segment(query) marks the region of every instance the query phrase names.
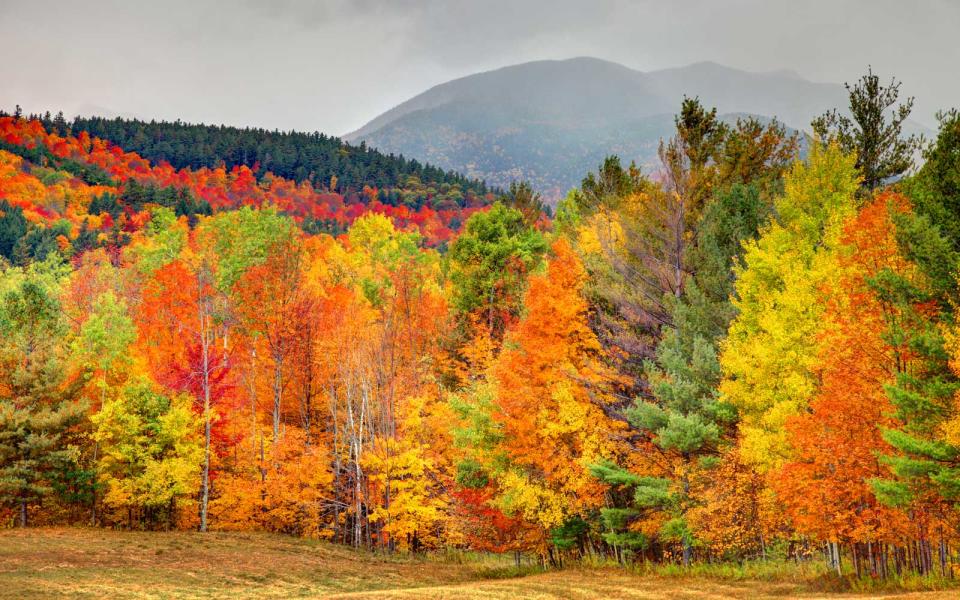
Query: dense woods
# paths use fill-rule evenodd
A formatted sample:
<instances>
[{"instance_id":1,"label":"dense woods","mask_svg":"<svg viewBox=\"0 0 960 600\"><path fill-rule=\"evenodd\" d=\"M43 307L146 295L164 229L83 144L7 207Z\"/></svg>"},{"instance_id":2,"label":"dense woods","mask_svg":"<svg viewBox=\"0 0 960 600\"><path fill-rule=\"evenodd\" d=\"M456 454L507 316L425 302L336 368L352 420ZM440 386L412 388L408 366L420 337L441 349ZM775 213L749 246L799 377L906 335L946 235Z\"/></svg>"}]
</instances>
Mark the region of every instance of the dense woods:
<instances>
[{"instance_id":1,"label":"dense woods","mask_svg":"<svg viewBox=\"0 0 960 600\"><path fill-rule=\"evenodd\" d=\"M956 318L960 248L960 113L947 111L919 169L910 169L915 142L899 136L898 86L883 87L871 73L851 89L852 120L830 113L818 122L818 137L802 141L776 121L726 123L697 99L685 99L659 152L661 167L648 174L611 156L549 212L527 185L514 185L497 200L479 183L319 136L127 121L0 118L0 517L9 525L76 523L134 529L265 530L390 551L415 552L452 547L527 555L555 565L587 557L671 563L778 558L825 560L837 570L881 578L911 572L952 576L960 542L960 331Z\"/></svg>"},{"instance_id":2,"label":"dense woods","mask_svg":"<svg viewBox=\"0 0 960 600\"><path fill-rule=\"evenodd\" d=\"M272 206L294 220L305 232L341 235L355 219L366 212L384 213L402 227L414 226L423 234L426 245L444 247L473 211L492 202L495 193L478 184L409 161L343 145L339 140L314 136L172 124L146 124L136 121L102 121L77 119L72 127L61 116L24 116L0 113L0 147L4 168L17 173L1 196L42 221L58 223L55 227L79 226L84 233L65 236L87 245L105 231L116 230L112 246L123 245L124 234L137 229L149 220L148 204L173 209L178 216L194 217L245 206ZM250 160L237 162L220 149L232 141L262 146L263 159L284 172L293 171L296 178L285 177L262 166L252 152ZM125 131L133 132L134 144L162 158L156 162L79 127L87 126L126 139ZM162 141L148 145L145 131ZM299 177L300 168L309 169L308 177ZM266 156L275 147L280 158ZM38 190L45 186L51 190L45 195Z\"/></svg>"}]
</instances>

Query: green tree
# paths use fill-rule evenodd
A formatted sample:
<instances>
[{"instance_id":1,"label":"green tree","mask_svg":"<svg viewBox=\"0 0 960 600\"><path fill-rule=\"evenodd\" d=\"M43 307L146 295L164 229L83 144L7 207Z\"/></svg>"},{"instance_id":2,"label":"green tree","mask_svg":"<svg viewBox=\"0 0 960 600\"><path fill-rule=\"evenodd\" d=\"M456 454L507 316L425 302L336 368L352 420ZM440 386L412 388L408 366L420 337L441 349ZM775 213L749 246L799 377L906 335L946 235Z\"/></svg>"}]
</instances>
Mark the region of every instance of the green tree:
<instances>
[{"instance_id":1,"label":"green tree","mask_svg":"<svg viewBox=\"0 0 960 600\"><path fill-rule=\"evenodd\" d=\"M711 458L719 454L723 440L736 421L736 409L719 399L717 390L721 377L717 347L735 313L729 299L733 291L732 266L744 240L754 238L770 212L769 204L762 200L756 187L739 184L708 202L698 228L698 243L691 254L690 263L693 273L682 295L672 305L673 326L667 329L656 351L656 358L644 364L651 397L640 397L626 413L632 427L648 436L671 462L670 477L630 477L607 468L596 471L611 483L628 484L634 489L634 498L642 498L645 504L607 512L604 517L620 545L631 541L621 522L645 509L661 508L672 515L661 535L681 542L684 564L690 563L694 539L687 521L687 513L696 504L691 495L691 481L698 471L711 464Z\"/></svg>"},{"instance_id":2,"label":"green tree","mask_svg":"<svg viewBox=\"0 0 960 600\"><path fill-rule=\"evenodd\" d=\"M0 502L19 507L21 527L28 524L28 506L51 494L58 473L70 469L76 460L77 450L66 443L65 434L70 427L80 421L85 413L83 405L75 400L76 390L67 383L65 375L68 330L57 296L64 271L58 262L51 260L23 269L7 268L0 277L0 374Z\"/></svg>"},{"instance_id":3,"label":"green tree","mask_svg":"<svg viewBox=\"0 0 960 600\"><path fill-rule=\"evenodd\" d=\"M731 128L718 118L716 108L706 109L697 98L684 97L680 112L674 119L676 132L673 138L660 143L659 154L670 189L684 199L686 223L690 224L696 222L704 205L715 189L718 171L716 166Z\"/></svg>"},{"instance_id":4,"label":"green tree","mask_svg":"<svg viewBox=\"0 0 960 600\"><path fill-rule=\"evenodd\" d=\"M633 162L626 170L622 167L619 157L610 154L598 167L597 173L589 173L582 181L579 189L571 200L582 210L590 211L602 206L614 205L620 200L645 189L648 183L642 176L638 167Z\"/></svg>"},{"instance_id":5,"label":"green tree","mask_svg":"<svg viewBox=\"0 0 960 600\"><path fill-rule=\"evenodd\" d=\"M138 333L127 310L126 303L109 290L95 298L91 306L91 313L82 324L72 344L72 358L83 374L83 379L86 383L84 391L87 401L95 412L111 399L116 397L129 377L134 366L130 351ZM85 489L84 500L88 495L91 508L91 523L97 524L98 465L100 451L99 444L94 441L93 448L80 460L84 468L74 474L75 488ZM83 433L89 435L89 430Z\"/></svg>"},{"instance_id":6,"label":"green tree","mask_svg":"<svg viewBox=\"0 0 960 600\"><path fill-rule=\"evenodd\" d=\"M903 174L913 166L913 155L921 146L922 141L916 136L902 137L902 126L912 111L913 97L907 98L902 104L895 106L899 97L901 83L893 78L888 86L883 86L871 68L854 86L846 85L849 96L849 110L851 117L841 114L835 108L811 122L815 133L823 140L836 139L845 152L857 154L856 167L861 174L863 187L869 190L875 189L887 181ZM889 118L885 112L892 108Z\"/></svg>"},{"instance_id":7,"label":"green tree","mask_svg":"<svg viewBox=\"0 0 960 600\"><path fill-rule=\"evenodd\" d=\"M499 201L505 205L521 212L527 225L534 226L537 222L542 214L549 214L549 206L544 203L540 194L534 191L530 184L524 181L522 182L512 182L507 192L499 197Z\"/></svg>"},{"instance_id":8,"label":"green tree","mask_svg":"<svg viewBox=\"0 0 960 600\"><path fill-rule=\"evenodd\" d=\"M960 339L955 307L960 306L960 287L956 275L960 259L960 223L956 211L960 204L960 117L955 110L940 115L941 127L937 143L926 151L927 164L902 186L914 204L915 211L894 215L898 244L904 256L917 266L918 272L907 276L883 271L872 283L878 295L896 309L891 314L886 335L908 347L910 356L904 357L894 385L887 388L901 426L885 432L884 437L895 451L884 459L891 465L895 477L872 482L877 498L888 505L909 506L937 499L956 505L960 500L960 416L955 397L960 387Z\"/></svg>"},{"instance_id":9,"label":"green tree","mask_svg":"<svg viewBox=\"0 0 960 600\"><path fill-rule=\"evenodd\" d=\"M547 247L543 235L528 225L520 211L497 202L488 211L476 213L466 223L464 232L454 242L450 251L451 275L454 285L453 304L461 316L474 315L484 322L496 340L502 339L505 330L520 314L527 277L540 264Z\"/></svg>"},{"instance_id":10,"label":"green tree","mask_svg":"<svg viewBox=\"0 0 960 600\"><path fill-rule=\"evenodd\" d=\"M72 226L67 220L61 219L48 227L32 226L28 227L26 234L21 238L14 249L14 259L17 264L26 265L36 261L44 261L52 255L62 253L58 241L59 236L69 237Z\"/></svg>"}]
</instances>

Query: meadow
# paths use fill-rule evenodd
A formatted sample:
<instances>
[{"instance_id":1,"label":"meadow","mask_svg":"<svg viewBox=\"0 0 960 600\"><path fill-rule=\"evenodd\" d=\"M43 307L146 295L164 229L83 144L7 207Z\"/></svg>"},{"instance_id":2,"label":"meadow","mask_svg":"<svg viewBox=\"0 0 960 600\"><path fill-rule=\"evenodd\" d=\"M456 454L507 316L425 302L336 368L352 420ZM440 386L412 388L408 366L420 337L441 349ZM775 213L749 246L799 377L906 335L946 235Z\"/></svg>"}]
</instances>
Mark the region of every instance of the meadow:
<instances>
[{"instance_id":1,"label":"meadow","mask_svg":"<svg viewBox=\"0 0 960 600\"><path fill-rule=\"evenodd\" d=\"M132 532L82 528L40 528L28 530L6 530L0 533L0 598L232 598L495 598L532 599L567 598L704 599L823 598L840 592L843 598L915 598L927 600L956 598L956 590L924 591L860 591L829 576L819 564L811 563L793 569L771 563L770 568L699 567L689 571L644 566L632 571L601 566L542 571L532 566L515 567L511 557L488 554L431 554L415 556L390 555L347 548L341 545L264 533ZM936 582L912 581L901 585L931 586Z\"/></svg>"}]
</instances>

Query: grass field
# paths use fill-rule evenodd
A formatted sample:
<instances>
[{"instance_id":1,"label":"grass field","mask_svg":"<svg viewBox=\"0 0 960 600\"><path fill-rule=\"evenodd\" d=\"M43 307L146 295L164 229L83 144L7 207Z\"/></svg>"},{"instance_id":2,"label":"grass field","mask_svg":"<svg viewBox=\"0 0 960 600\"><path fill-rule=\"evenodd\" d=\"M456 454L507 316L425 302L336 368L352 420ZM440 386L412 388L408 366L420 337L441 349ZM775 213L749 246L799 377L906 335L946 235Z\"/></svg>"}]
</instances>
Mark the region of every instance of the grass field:
<instances>
[{"instance_id":1,"label":"grass field","mask_svg":"<svg viewBox=\"0 0 960 600\"><path fill-rule=\"evenodd\" d=\"M493 557L462 562L446 557L411 558L377 555L325 543L267 534L243 533L137 533L87 529L56 528L0 531L0 598L74 597L79 598L308 598L475 598L480 599L507 598L513 600L564 598L709 599L817 598L826 596L803 581L742 581L700 576L637 575L614 569L575 569L520 575L511 568L509 559ZM959 591L906 594L843 594L845 598L885 597L935 600L960 597Z\"/></svg>"}]
</instances>

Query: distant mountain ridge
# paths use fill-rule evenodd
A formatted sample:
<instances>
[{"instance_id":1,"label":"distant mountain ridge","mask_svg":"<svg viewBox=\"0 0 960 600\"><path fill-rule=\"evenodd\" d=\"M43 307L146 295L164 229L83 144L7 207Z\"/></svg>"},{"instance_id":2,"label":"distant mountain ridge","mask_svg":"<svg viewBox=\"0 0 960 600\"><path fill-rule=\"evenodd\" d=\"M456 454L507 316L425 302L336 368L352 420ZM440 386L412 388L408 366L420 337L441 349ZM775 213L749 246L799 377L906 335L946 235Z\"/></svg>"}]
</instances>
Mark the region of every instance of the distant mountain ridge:
<instances>
[{"instance_id":1,"label":"distant mountain ridge","mask_svg":"<svg viewBox=\"0 0 960 600\"><path fill-rule=\"evenodd\" d=\"M790 70L755 73L706 62L645 73L601 59L583 57L564 60L535 61L472 75L437 85L371 120L361 128L343 137L353 143L364 142L382 151L417 158L503 188L513 180L526 179L550 198L557 198L573 186L607 154L614 153L648 168L655 162L658 141L672 133L674 113L679 109L683 96L696 96L730 120L736 115L753 115L778 119L791 129L808 130L811 119L827 110L847 106L847 93L843 85L811 82Z\"/></svg>"}]
</instances>

